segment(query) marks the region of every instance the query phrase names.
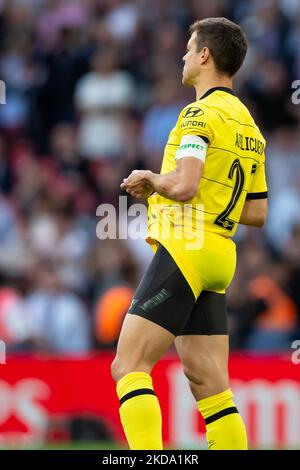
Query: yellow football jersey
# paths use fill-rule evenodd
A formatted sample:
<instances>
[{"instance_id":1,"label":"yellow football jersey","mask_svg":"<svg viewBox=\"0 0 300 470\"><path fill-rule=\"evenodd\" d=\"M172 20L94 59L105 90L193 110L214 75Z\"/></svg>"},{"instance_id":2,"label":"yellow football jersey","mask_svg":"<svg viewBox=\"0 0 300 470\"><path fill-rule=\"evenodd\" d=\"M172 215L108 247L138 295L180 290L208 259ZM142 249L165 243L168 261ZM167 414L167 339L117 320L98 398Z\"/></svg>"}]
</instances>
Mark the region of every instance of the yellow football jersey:
<instances>
[{"instance_id":1,"label":"yellow football jersey","mask_svg":"<svg viewBox=\"0 0 300 470\"><path fill-rule=\"evenodd\" d=\"M223 87L217 87L209 90L198 100L185 107L180 114L176 125L171 131L165 148L161 171L162 175L174 171L176 167L176 153L184 136L189 135L199 136L208 142L203 174L201 178L196 196L190 201L182 203L168 199L156 193L148 198L149 210L148 242L153 244L160 242L166 246L169 251L181 251L180 256L183 260L184 244L189 236L196 229L200 238L210 233L218 236L214 238L214 246L221 245L222 249L232 251L234 243L230 239L236 231L246 199L267 198L267 187L265 175L265 140L246 106L236 97L231 89ZM188 217L184 218L184 207L191 210ZM222 239L225 243L218 243Z\"/></svg>"}]
</instances>

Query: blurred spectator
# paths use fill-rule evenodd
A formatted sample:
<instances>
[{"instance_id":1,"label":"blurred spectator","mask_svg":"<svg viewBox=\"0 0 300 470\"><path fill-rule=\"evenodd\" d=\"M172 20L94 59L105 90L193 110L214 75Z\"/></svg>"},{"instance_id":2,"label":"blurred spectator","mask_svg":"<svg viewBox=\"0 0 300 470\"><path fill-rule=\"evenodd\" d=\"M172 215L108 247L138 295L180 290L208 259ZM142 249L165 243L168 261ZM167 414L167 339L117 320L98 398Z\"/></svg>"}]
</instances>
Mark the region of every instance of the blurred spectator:
<instances>
[{"instance_id":1,"label":"blurred spectator","mask_svg":"<svg viewBox=\"0 0 300 470\"><path fill-rule=\"evenodd\" d=\"M79 0L66 1L56 0L46 0L42 8L38 17L37 27L38 39L47 50L52 49L59 41L59 33L63 27L75 28L79 29L85 27L88 17L88 6L85 1Z\"/></svg>"},{"instance_id":2,"label":"blurred spectator","mask_svg":"<svg viewBox=\"0 0 300 470\"><path fill-rule=\"evenodd\" d=\"M110 10L105 16L105 22L108 30L117 40L122 41L129 41L133 38L138 24L139 16L138 6L135 1L129 0L111 0L109 3Z\"/></svg>"},{"instance_id":3,"label":"blurred spectator","mask_svg":"<svg viewBox=\"0 0 300 470\"><path fill-rule=\"evenodd\" d=\"M116 347L122 324L125 316L128 310L132 300L134 292L133 288L123 285L116 285L108 289L99 299L96 306L95 319L95 334L97 340L102 347L110 347L108 348Z\"/></svg>"},{"instance_id":4,"label":"blurred spectator","mask_svg":"<svg viewBox=\"0 0 300 470\"><path fill-rule=\"evenodd\" d=\"M61 280L65 286L78 292L85 293L86 276L85 267L85 260L89 251L89 235L85 228L78 223L71 208L66 207L56 214L56 226L58 230L58 237L56 241L55 259L57 264L58 273Z\"/></svg>"},{"instance_id":5,"label":"blurred spectator","mask_svg":"<svg viewBox=\"0 0 300 470\"><path fill-rule=\"evenodd\" d=\"M162 153L170 132L175 125L179 114L183 106L183 102L181 100L179 83L171 77L166 77L159 81L154 89L154 95L153 104L145 114L142 132L142 144L144 147L148 165L152 169L160 169Z\"/></svg>"},{"instance_id":6,"label":"blurred spectator","mask_svg":"<svg viewBox=\"0 0 300 470\"><path fill-rule=\"evenodd\" d=\"M24 300L22 297L20 292L15 288L6 284L3 275L0 273L0 340L5 342L7 350L10 352L29 348L32 337L32 332L28 315Z\"/></svg>"},{"instance_id":7,"label":"blurred spectator","mask_svg":"<svg viewBox=\"0 0 300 470\"><path fill-rule=\"evenodd\" d=\"M10 201L0 196L0 244L1 248L0 253L0 266L4 277L7 274L8 278L12 275L19 274L26 265L26 255L24 235L20 226L14 206Z\"/></svg>"},{"instance_id":8,"label":"blurred spectator","mask_svg":"<svg viewBox=\"0 0 300 470\"><path fill-rule=\"evenodd\" d=\"M278 0L267 0L269 1L255 2L254 15L250 15L246 20L249 26L248 30L248 34L254 45L256 47L265 55L273 59L280 57L281 61L287 57L284 53L286 52L285 48L288 30L290 26L289 21L280 7ZM255 22L255 28L251 27Z\"/></svg>"},{"instance_id":9,"label":"blurred spectator","mask_svg":"<svg viewBox=\"0 0 300 470\"><path fill-rule=\"evenodd\" d=\"M275 247L281 251L289 236L295 223L300 221L300 214L299 210L300 198L300 174L295 173L289 180L289 185L285 187L273 195L270 205L269 215L267 225L268 234L271 242L273 243Z\"/></svg>"},{"instance_id":10,"label":"blurred spectator","mask_svg":"<svg viewBox=\"0 0 300 470\"><path fill-rule=\"evenodd\" d=\"M123 321L125 315L131 303L136 282L136 265L125 244L119 240L104 240L100 244L93 257L93 267L94 277L96 281L95 299L94 328L94 334L97 345L103 347L115 347Z\"/></svg>"},{"instance_id":11,"label":"blurred spectator","mask_svg":"<svg viewBox=\"0 0 300 470\"><path fill-rule=\"evenodd\" d=\"M6 194L10 193L12 189L13 180L12 179L12 174L8 159L7 147L5 141L5 139L0 134L0 193L5 195Z\"/></svg>"},{"instance_id":12,"label":"blurred spectator","mask_svg":"<svg viewBox=\"0 0 300 470\"><path fill-rule=\"evenodd\" d=\"M86 70L87 66L76 30L65 27L58 32L58 41L54 49L46 52L41 50L37 51L36 56L36 60L41 70L40 74L41 76L35 90L31 89L31 103L30 116L32 121L29 126L32 135L36 137L37 142L41 151L46 151L49 137L48 132L58 123L62 121L71 123L75 121L75 112L73 99L75 86L78 80Z\"/></svg>"},{"instance_id":13,"label":"blurred spectator","mask_svg":"<svg viewBox=\"0 0 300 470\"><path fill-rule=\"evenodd\" d=\"M30 319L32 332L36 342L42 349L50 352L73 353L81 353L88 350L90 346L90 324L87 312L83 304L78 297L70 291L68 291L60 281L58 274L52 261L48 260L40 261L34 268L34 285L26 300L27 311Z\"/></svg>"},{"instance_id":14,"label":"blurred spectator","mask_svg":"<svg viewBox=\"0 0 300 470\"><path fill-rule=\"evenodd\" d=\"M270 267L270 274L258 276L250 282L249 287L248 311L252 309L252 322L249 334L246 340L245 348L255 350L267 350L288 349L291 343L292 335L297 323L297 312L295 304L282 285L282 277L286 277L286 273L283 265L272 263Z\"/></svg>"},{"instance_id":15,"label":"blurred spectator","mask_svg":"<svg viewBox=\"0 0 300 470\"><path fill-rule=\"evenodd\" d=\"M272 60L265 56L258 57L259 62L258 67L253 67L252 74L246 82L248 98L260 105L256 107L256 118L261 125L261 127L267 131L271 131L281 126L295 125L296 123L289 109L291 94L288 71L284 65L279 60ZM278 113L279 108L280 112Z\"/></svg>"},{"instance_id":16,"label":"blurred spectator","mask_svg":"<svg viewBox=\"0 0 300 470\"><path fill-rule=\"evenodd\" d=\"M289 282L292 297L295 302L297 307L298 317L298 329L300 333L300 288L299 290L300 282L300 223L295 224L291 233L284 247L283 252L283 259L286 264L289 268L290 275Z\"/></svg>"},{"instance_id":17,"label":"blurred spectator","mask_svg":"<svg viewBox=\"0 0 300 470\"><path fill-rule=\"evenodd\" d=\"M134 93L134 85L130 76L126 72L119 70L118 65L117 51L111 47L103 51L98 51L93 55L91 65L93 71L82 77L77 85L75 93L75 102L81 117L79 131L79 149L82 154L90 159L97 159L106 157L110 158L120 156L122 149L123 138L122 129L122 123L126 116L124 113L127 107L133 105Z\"/></svg>"}]
</instances>

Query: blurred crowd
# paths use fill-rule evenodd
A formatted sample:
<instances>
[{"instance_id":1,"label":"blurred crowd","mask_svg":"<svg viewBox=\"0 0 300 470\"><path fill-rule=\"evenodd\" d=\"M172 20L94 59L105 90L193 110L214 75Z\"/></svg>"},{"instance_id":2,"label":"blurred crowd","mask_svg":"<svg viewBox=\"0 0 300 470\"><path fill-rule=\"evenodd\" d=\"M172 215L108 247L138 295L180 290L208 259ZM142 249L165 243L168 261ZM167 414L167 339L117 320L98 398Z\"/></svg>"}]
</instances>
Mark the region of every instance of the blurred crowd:
<instances>
[{"instance_id":1,"label":"blurred crowd","mask_svg":"<svg viewBox=\"0 0 300 470\"><path fill-rule=\"evenodd\" d=\"M241 24L248 35L249 50L245 64L235 79L235 91L252 112L268 143L266 153L270 203L270 212L265 229L240 228L235 238L239 255L236 275L227 296L232 349L283 350L290 348L292 340L300 336L300 108L292 100L292 82L300 78L300 4L298 0L76 0L0 0L0 77L6 84L6 104L0 104L0 336L10 351L31 350L78 353L96 348L115 347L121 324L132 298L134 290L152 255L151 250L143 240L99 240L96 235L96 208L104 202L118 206L119 182L133 170L146 168L159 171L164 145L182 107L194 99L194 91L181 85L182 57L185 51L189 25L197 19L213 16L225 16Z\"/></svg>"}]
</instances>

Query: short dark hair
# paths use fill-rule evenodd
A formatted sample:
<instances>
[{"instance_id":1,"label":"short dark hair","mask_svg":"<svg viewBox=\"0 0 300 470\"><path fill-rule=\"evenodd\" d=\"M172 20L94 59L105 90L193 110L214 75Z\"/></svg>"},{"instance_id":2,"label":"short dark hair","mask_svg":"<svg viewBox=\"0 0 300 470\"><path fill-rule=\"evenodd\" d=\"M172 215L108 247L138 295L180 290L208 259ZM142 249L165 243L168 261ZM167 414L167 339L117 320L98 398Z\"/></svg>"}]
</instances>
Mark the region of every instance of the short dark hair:
<instances>
[{"instance_id":1,"label":"short dark hair","mask_svg":"<svg viewBox=\"0 0 300 470\"><path fill-rule=\"evenodd\" d=\"M198 53L205 46L209 48L217 70L222 73L229 75L231 77L238 71L242 64L246 55L247 49L247 42L246 37L241 27L226 18L220 17L213 18L208 18L197 21L190 26L190 34L197 32L196 40Z\"/></svg>"}]
</instances>

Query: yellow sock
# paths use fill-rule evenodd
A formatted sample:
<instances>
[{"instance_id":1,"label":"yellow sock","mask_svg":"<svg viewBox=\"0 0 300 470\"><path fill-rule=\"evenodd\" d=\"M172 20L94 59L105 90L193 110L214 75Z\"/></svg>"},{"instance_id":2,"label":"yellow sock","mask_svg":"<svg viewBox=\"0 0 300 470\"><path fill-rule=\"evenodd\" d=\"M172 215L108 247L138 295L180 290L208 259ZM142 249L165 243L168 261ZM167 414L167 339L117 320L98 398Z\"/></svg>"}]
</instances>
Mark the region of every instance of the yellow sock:
<instances>
[{"instance_id":1,"label":"yellow sock","mask_svg":"<svg viewBox=\"0 0 300 470\"><path fill-rule=\"evenodd\" d=\"M143 449L150 450L154 449L159 450L163 449L162 440L162 422L160 406L153 389L152 379L150 375L144 372L132 372L123 377L117 384L117 393L121 403L120 412L121 421L130 449L135 450Z\"/></svg>"},{"instance_id":2,"label":"yellow sock","mask_svg":"<svg viewBox=\"0 0 300 470\"><path fill-rule=\"evenodd\" d=\"M208 448L212 450L247 450L247 439L246 430L242 419L235 406L233 399L233 394L230 389L228 389L220 393L201 400L197 402L199 410L205 421L206 427L206 433Z\"/></svg>"}]
</instances>

